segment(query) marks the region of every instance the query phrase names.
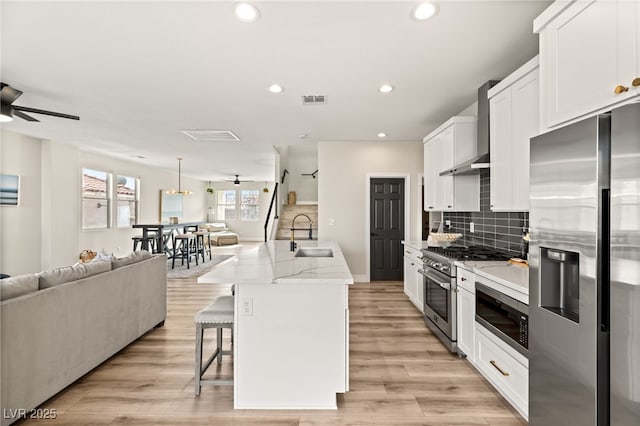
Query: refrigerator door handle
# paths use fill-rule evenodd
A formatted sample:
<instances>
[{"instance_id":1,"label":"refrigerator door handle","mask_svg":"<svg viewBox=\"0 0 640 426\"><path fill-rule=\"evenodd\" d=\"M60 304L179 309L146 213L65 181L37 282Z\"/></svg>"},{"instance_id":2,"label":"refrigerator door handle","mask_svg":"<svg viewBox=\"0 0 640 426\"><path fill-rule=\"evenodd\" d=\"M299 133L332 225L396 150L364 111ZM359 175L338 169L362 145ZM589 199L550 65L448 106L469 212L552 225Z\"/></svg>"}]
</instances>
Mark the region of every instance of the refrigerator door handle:
<instances>
[{"instance_id":1,"label":"refrigerator door handle","mask_svg":"<svg viewBox=\"0 0 640 426\"><path fill-rule=\"evenodd\" d=\"M601 237L598 264L598 279L600 283L600 330L603 332L608 332L610 327L610 188L601 189L600 211L601 219L601 226L600 235Z\"/></svg>"}]
</instances>

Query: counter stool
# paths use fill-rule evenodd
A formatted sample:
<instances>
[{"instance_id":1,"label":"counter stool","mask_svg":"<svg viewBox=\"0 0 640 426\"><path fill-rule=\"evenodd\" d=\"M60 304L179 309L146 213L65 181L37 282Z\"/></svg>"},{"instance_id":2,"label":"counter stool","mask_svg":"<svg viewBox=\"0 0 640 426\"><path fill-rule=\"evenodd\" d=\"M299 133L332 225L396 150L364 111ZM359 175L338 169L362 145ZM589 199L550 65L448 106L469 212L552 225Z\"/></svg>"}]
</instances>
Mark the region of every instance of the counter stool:
<instances>
[{"instance_id":1,"label":"counter stool","mask_svg":"<svg viewBox=\"0 0 640 426\"><path fill-rule=\"evenodd\" d=\"M198 252L202 255L203 264L205 261L205 255L208 251L210 261L212 259L211 250L211 243L210 232L206 230L199 230L193 233L198 237L196 243Z\"/></svg>"},{"instance_id":2,"label":"counter stool","mask_svg":"<svg viewBox=\"0 0 640 426\"><path fill-rule=\"evenodd\" d=\"M155 252L156 239L156 235L150 234L145 238L142 236L136 236L132 237L133 245L133 252L144 247L146 241L146 245L150 252Z\"/></svg>"},{"instance_id":3,"label":"counter stool","mask_svg":"<svg viewBox=\"0 0 640 426\"><path fill-rule=\"evenodd\" d=\"M230 355L234 352L231 350L223 350L222 346L223 328L229 328L233 333L234 309L234 300L233 296L219 296L210 304L205 308L199 311L194 317L194 321L196 325L195 369L195 395L199 397L202 385L208 385L212 386L221 385L233 385L233 380L217 379L203 379L203 376L215 358L217 358L217 363L221 365L223 355ZM217 333L216 340L216 349L204 364L202 363L203 341L204 328L216 328Z\"/></svg>"},{"instance_id":4,"label":"counter stool","mask_svg":"<svg viewBox=\"0 0 640 426\"><path fill-rule=\"evenodd\" d=\"M168 255L169 259L171 257L171 253L173 249L173 236L176 230L174 229L163 229L161 239L162 245L164 248L164 253Z\"/></svg>"},{"instance_id":5,"label":"counter stool","mask_svg":"<svg viewBox=\"0 0 640 426\"><path fill-rule=\"evenodd\" d=\"M173 235L172 242L173 247L171 256L172 262L172 270L175 266L175 258L181 258L181 264L184 265L185 257L187 262L187 267L189 270L190 264L190 257L195 256L196 265L198 265L198 260L197 251L192 251L191 248L195 246L196 240L196 236L191 233Z\"/></svg>"}]
</instances>

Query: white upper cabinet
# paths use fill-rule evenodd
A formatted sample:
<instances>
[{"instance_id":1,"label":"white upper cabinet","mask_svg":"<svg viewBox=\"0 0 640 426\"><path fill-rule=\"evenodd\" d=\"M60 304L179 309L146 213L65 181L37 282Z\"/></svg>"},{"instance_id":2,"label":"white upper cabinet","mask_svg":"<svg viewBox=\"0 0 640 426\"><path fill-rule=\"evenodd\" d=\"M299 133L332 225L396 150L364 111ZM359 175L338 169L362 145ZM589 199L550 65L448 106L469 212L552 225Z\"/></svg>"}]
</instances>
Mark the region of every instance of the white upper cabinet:
<instances>
[{"instance_id":1,"label":"white upper cabinet","mask_svg":"<svg viewBox=\"0 0 640 426\"><path fill-rule=\"evenodd\" d=\"M490 106L490 149L491 155L490 206L493 211L529 211L529 148L530 138L539 134L539 90L538 57L535 57L491 89L488 94Z\"/></svg>"},{"instance_id":2,"label":"white upper cabinet","mask_svg":"<svg viewBox=\"0 0 640 426\"><path fill-rule=\"evenodd\" d=\"M440 176L441 172L448 170L458 164L471 159L476 155L476 117L462 117L458 116L450 119L423 139L424 145L425 211L479 211L479 175L468 175L458 176L448 175Z\"/></svg>"},{"instance_id":3,"label":"white upper cabinet","mask_svg":"<svg viewBox=\"0 0 640 426\"><path fill-rule=\"evenodd\" d=\"M540 74L542 93L542 128L547 129L583 116L603 111L627 102L640 94L640 0L581 0L572 2L556 1L534 21L534 31L540 34Z\"/></svg>"}]
</instances>

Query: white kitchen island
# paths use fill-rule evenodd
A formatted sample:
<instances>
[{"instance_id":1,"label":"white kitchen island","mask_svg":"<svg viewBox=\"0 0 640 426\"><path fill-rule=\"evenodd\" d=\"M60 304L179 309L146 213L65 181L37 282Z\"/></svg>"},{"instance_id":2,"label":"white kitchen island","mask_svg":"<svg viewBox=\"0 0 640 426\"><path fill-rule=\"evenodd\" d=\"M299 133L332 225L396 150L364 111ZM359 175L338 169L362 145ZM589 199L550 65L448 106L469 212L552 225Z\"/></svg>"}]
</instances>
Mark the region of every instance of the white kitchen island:
<instances>
[{"instance_id":1,"label":"white kitchen island","mask_svg":"<svg viewBox=\"0 0 640 426\"><path fill-rule=\"evenodd\" d=\"M298 241L298 250L318 248L331 250L333 257L294 257L288 241L270 241L250 249L198 278L198 283L235 283L234 361L234 409L337 409L336 394L348 391L349 316L348 303L348 285L353 284L353 279L339 246L334 241Z\"/></svg>"}]
</instances>

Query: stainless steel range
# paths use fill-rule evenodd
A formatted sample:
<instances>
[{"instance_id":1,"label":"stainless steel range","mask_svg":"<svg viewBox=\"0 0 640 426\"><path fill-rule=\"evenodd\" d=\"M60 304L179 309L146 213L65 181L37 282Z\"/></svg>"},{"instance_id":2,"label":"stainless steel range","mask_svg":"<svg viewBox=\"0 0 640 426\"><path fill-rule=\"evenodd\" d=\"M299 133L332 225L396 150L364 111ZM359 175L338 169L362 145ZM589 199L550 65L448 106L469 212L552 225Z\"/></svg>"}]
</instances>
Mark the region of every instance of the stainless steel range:
<instances>
[{"instance_id":1,"label":"stainless steel range","mask_svg":"<svg viewBox=\"0 0 640 426\"><path fill-rule=\"evenodd\" d=\"M512 256L492 248L480 246L451 246L446 248L438 247L432 247L422 250L423 258L423 267L419 272L423 275L424 297L424 318L426 324L451 352L457 352L457 303L455 295L456 289L456 270L455 261L473 260L477 261L488 260L507 260Z\"/></svg>"}]
</instances>

